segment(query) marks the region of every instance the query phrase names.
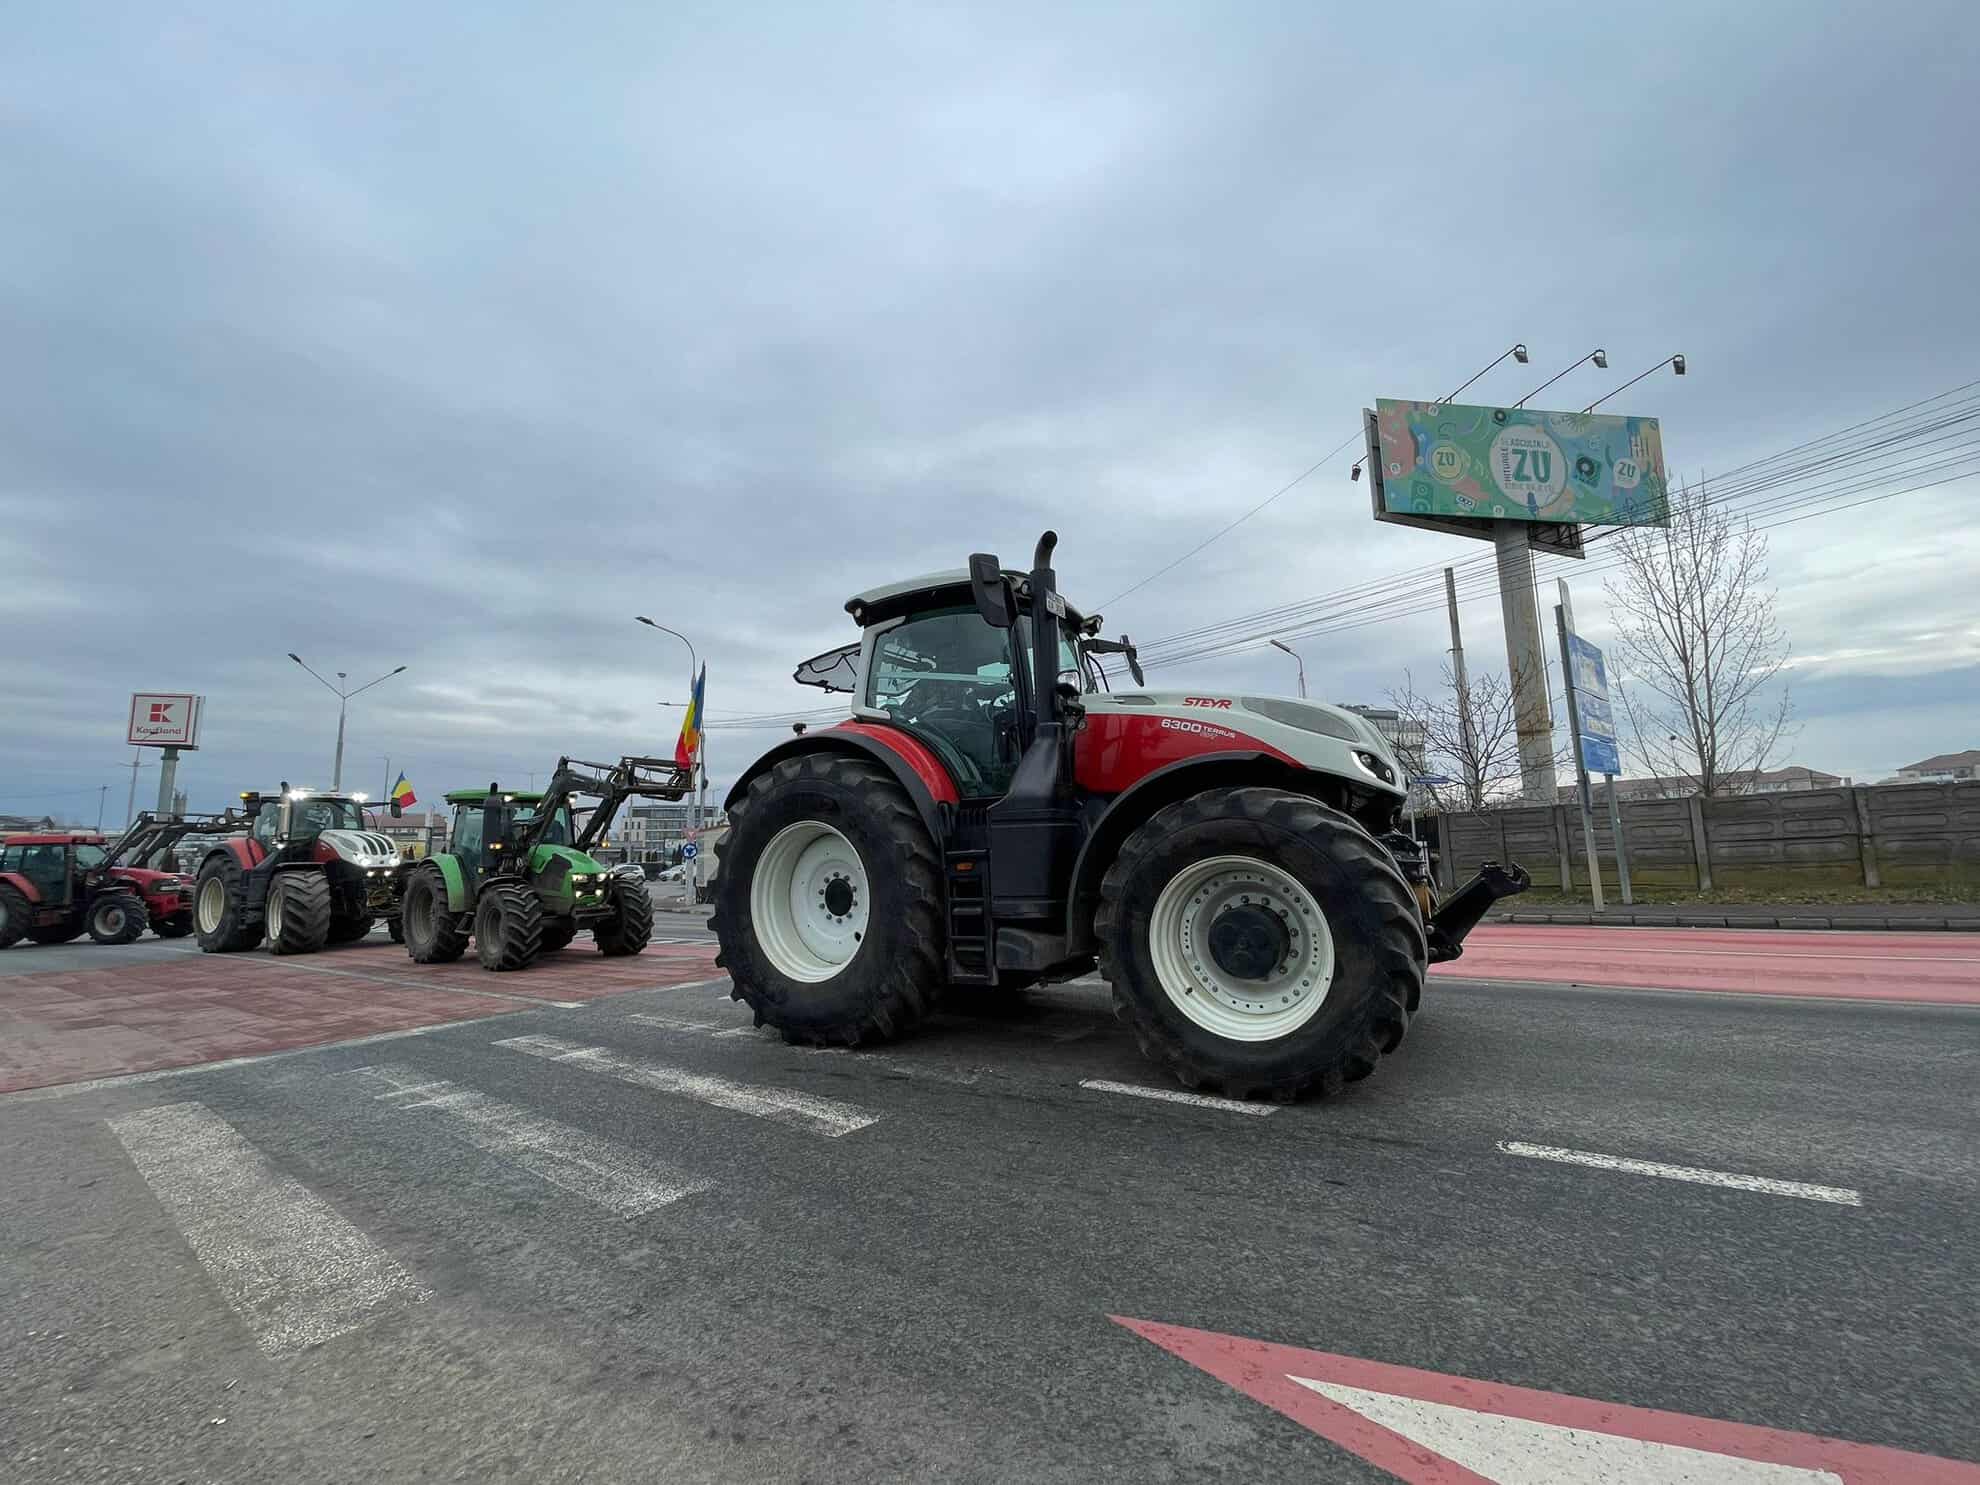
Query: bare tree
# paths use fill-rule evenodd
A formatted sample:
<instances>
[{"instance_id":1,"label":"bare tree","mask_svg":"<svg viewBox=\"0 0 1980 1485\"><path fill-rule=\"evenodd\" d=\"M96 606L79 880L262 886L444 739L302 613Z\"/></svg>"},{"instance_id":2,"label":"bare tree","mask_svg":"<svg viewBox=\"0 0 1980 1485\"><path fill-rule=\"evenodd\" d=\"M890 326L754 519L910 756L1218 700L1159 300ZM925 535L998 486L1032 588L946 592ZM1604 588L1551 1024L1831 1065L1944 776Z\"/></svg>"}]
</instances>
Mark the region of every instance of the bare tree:
<instances>
[{"instance_id":1,"label":"bare tree","mask_svg":"<svg viewBox=\"0 0 1980 1485\"><path fill-rule=\"evenodd\" d=\"M1702 486L1673 494L1670 525L1619 528L1615 538L1624 564L1620 578L1604 584L1616 630L1617 687L1637 757L1658 776L1686 781L1698 793L1715 796L1750 789L1758 773L1774 764L1790 735L1791 699L1780 676L1790 651L1767 580L1765 537L1721 507L1713 506Z\"/></svg>"},{"instance_id":2,"label":"bare tree","mask_svg":"<svg viewBox=\"0 0 1980 1485\"><path fill-rule=\"evenodd\" d=\"M1441 690L1428 694L1415 690L1411 674L1406 671L1404 688L1387 693L1391 706L1423 733L1423 770L1449 776L1449 785L1426 785L1440 811L1481 810L1517 800L1521 775L1518 741L1515 689L1506 676L1485 672L1468 675L1465 698L1460 699L1452 667L1443 666Z\"/></svg>"}]
</instances>

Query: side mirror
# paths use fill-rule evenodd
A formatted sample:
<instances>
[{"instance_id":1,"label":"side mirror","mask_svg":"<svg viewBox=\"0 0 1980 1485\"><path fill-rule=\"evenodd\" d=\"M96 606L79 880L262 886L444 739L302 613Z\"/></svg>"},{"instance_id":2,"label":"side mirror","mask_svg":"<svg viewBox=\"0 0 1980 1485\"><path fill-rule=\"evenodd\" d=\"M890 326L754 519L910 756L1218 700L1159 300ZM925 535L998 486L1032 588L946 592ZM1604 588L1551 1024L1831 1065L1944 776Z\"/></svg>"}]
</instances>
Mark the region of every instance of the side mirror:
<instances>
[{"instance_id":1,"label":"side mirror","mask_svg":"<svg viewBox=\"0 0 1980 1485\"><path fill-rule=\"evenodd\" d=\"M1010 629L1014 622L1010 592L1003 577L1000 560L993 554L976 553L970 556L968 565L972 595L978 613L990 627Z\"/></svg>"},{"instance_id":2,"label":"side mirror","mask_svg":"<svg viewBox=\"0 0 1980 1485\"><path fill-rule=\"evenodd\" d=\"M401 804L395 800L390 802L388 807L391 817L396 818L402 817L403 811Z\"/></svg>"}]
</instances>

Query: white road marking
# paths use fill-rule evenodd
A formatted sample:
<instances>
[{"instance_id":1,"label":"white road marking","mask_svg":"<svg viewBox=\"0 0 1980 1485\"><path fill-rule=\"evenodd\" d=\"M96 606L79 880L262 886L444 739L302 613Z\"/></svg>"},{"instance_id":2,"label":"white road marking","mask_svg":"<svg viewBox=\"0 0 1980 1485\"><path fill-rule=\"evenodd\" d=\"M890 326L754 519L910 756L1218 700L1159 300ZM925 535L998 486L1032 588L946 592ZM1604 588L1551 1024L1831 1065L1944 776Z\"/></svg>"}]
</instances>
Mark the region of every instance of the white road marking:
<instances>
[{"instance_id":1,"label":"white road marking","mask_svg":"<svg viewBox=\"0 0 1980 1485\"><path fill-rule=\"evenodd\" d=\"M1744 1458L1709 1450L1545 1423L1292 1375L1289 1379L1428 1449L1468 1471L1500 1485L1598 1485L1619 1480L1654 1485L1842 1485L1842 1477L1830 1471Z\"/></svg>"},{"instance_id":2,"label":"white road marking","mask_svg":"<svg viewBox=\"0 0 1980 1485\"><path fill-rule=\"evenodd\" d=\"M628 1020L669 1030L700 1033L715 1033L728 1029L724 1023L699 1021L651 1013L633 1013L626 1016ZM749 1030L754 1028L743 1027L732 1029Z\"/></svg>"},{"instance_id":3,"label":"white road marking","mask_svg":"<svg viewBox=\"0 0 1980 1485\"><path fill-rule=\"evenodd\" d=\"M404 1065L385 1064L356 1070L343 1076L367 1078L386 1087L376 1098L400 1110L438 1110L475 1147L509 1160L563 1190L583 1197L621 1217L632 1218L713 1187L715 1182L657 1161L643 1159L615 1143L553 1119L530 1112L443 1079L432 1079Z\"/></svg>"},{"instance_id":4,"label":"white road marking","mask_svg":"<svg viewBox=\"0 0 1980 1485\"><path fill-rule=\"evenodd\" d=\"M548 1036L525 1036L497 1041L497 1046L614 1078L637 1087L688 1097L718 1107L789 1126L829 1138L841 1137L877 1122L878 1116L838 1100L776 1088L741 1083L729 1079L620 1055L602 1046L587 1047Z\"/></svg>"},{"instance_id":5,"label":"white road marking","mask_svg":"<svg viewBox=\"0 0 1980 1485\"><path fill-rule=\"evenodd\" d=\"M45 1101L115 1088L140 1085L156 1081L240 1068L268 1061L392 1041L509 1019L516 1012L502 1012L491 1015L369 1035L294 1048L151 1071L110 1076L0 1094L0 1103Z\"/></svg>"},{"instance_id":6,"label":"white road marking","mask_svg":"<svg viewBox=\"0 0 1980 1485\"><path fill-rule=\"evenodd\" d=\"M1514 1141L1499 1141L1497 1149L1510 1155L1752 1192L1853 1206L1863 1205L1859 1190L1690 1167Z\"/></svg>"},{"instance_id":7,"label":"white road marking","mask_svg":"<svg viewBox=\"0 0 1980 1485\"><path fill-rule=\"evenodd\" d=\"M1081 1080L1080 1087L1095 1091L1119 1094L1213 1109L1230 1113L1260 1117L1277 1113L1278 1105L1262 1104L1167 1089L1160 1089L1106 1080Z\"/></svg>"},{"instance_id":8,"label":"white road marking","mask_svg":"<svg viewBox=\"0 0 1980 1485\"><path fill-rule=\"evenodd\" d=\"M320 1197L293 1178L275 1171L255 1147L201 1103L186 1102L155 1107L108 1121L133 1163L184 1235L195 1256L266 1353L281 1356L334 1338L370 1321L387 1308L421 1302L431 1297L393 1257L375 1245Z\"/></svg>"}]
</instances>

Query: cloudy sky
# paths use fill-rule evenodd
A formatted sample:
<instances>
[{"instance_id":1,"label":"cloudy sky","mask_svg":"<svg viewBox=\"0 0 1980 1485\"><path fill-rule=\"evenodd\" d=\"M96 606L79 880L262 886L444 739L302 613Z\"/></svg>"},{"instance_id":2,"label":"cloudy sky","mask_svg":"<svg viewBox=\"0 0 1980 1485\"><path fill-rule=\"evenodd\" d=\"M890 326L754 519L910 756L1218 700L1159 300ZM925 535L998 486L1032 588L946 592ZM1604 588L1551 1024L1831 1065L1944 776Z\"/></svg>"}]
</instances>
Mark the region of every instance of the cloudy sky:
<instances>
[{"instance_id":1,"label":"cloudy sky","mask_svg":"<svg viewBox=\"0 0 1980 1485\"><path fill-rule=\"evenodd\" d=\"M1661 417L1672 463L1707 476L1980 378L1980 202L1972 172L1980 11L1965 0L1874 6L1200 6L406 5L17 4L0 58L0 695L0 812L123 813L126 694L180 688L208 696L206 749L181 770L197 808L278 779L327 784L337 703L284 655L360 680L409 667L352 704L346 769L360 787L402 767L422 793L547 768L557 754L669 748L686 650L631 620L643 611L695 638L717 718L818 704L786 678L795 661L852 635L841 604L854 589L993 549L1014 560L1054 525L1063 585L1092 607L1172 561L1339 445L1373 397L1443 394L1517 338L1534 352L1475 389L1505 402L1599 343L1613 370L1579 370L1544 400L1574 407L1675 350L1689 357L1616 405ZM1793 760L1861 777L1980 740L1976 478L1780 528L1771 539L1803 728ZM1446 642L1434 566L1482 551L1464 541L1373 524L1345 453L1197 556L1112 605L1109 628L1149 640L1424 567L1417 613L1302 643L1316 693L1363 700L1436 669ZM1291 689L1290 661L1265 649L1167 672L1170 682ZM1463 605L1472 663L1503 650L1489 587ZM719 781L777 734L716 730L710 756ZM1583 630L1604 630L1599 572L1572 572Z\"/></svg>"}]
</instances>

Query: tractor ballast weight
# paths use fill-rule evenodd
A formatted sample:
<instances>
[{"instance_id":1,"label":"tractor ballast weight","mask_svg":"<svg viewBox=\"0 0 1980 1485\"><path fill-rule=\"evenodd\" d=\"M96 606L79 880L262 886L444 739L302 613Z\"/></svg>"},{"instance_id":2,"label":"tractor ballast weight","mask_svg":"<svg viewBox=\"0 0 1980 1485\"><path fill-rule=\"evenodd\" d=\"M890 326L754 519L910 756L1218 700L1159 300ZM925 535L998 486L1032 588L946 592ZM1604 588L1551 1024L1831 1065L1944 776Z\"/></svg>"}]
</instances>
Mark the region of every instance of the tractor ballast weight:
<instances>
[{"instance_id":1,"label":"tractor ballast weight","mask_svg":"<svg viewBox=\"0 0 1980 1485\"><path fill-rule=\"evenodd\" d=\"M847 723L794 737L760 758L732 789L711 923L739 999L792 1040L856 1045L907 1030L949 986L1016 986L1073 978L1099 966L1142 1049L1188 1084L1242 1096L1293 1097L1364 1077L1402 1038L1420 1003L1426 963L1453 956L1490 901L1525 887L1523 872L1490 867L1439 908L1415 842L1392 834L1407 789L1396 755L1364 717L1316 702L1218 691L1149 693L1131 640L1107 640L1059 594L1049 531L1023 573L976 553L965 569L874 588L847 601L862 641L804 662L793 678L853 695ZM1113 692L1100 666L1121 656L1136 689Z\"/></svg>"}]
</instances>

